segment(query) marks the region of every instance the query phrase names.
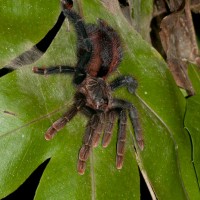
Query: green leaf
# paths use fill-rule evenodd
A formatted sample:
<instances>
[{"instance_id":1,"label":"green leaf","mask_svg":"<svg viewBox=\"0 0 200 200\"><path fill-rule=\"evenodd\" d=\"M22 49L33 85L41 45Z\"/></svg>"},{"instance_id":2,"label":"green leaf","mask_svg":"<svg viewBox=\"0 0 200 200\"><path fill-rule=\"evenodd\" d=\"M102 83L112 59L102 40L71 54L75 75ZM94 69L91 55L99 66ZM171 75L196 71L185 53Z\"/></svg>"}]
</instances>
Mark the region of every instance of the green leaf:
<instances>
[{"instance_id":1,"label":"green leaf","mask_svg":"<svg viewBox=\"0 0 200 200\"><path fill-rule=\"evenodd\" d=\"M200 183L200 152L199 148L200 138L200 126L199 122L200 116L200 76L199 69L197 69L197 66L191 65L189 67L189 75L196 93L194 96L187 99L187 107L185 119L185 126L189 133L191 138L192 147L192 162L194 166L194 170L195 170L199 185Z\"/></svg>"},{"instance_id":2,"label":"green leaf","mask_svg":"<svg viewBox=\"0 0 200 200\"><path fill-rule=\"evenodd\" d=\"M72 102L75 89L71 83L72 78L68 75L46 76L40 76L32 73L31 66L24 67L0 79L0 122L1 126L0 135L0 198L4 197L19 187L38 166L47 159L51 158L42 176L36 192L35 199L84 199L122 199L140 199L140 185L138 167L139 166L152 192L159 199L200 199L198 183L191 159L191 147L190 138L183 125L186 102L173 80L165 63L157 52L141 38L125 20L120 11L116 8L115 13L110 12L99 2L89 2L85 0L81 4L86 23L96 22L96 18L103 18L117 30L121 37L124 49L124 59L119 68L120 73L134 76L138 81L139 85L136 96L129 94L124 88L117 91L114 95L128 100L134 104L138 110L142 125L145 142L145 149L141 153L136 146L136 153L134 146L135 142L133 130L129 122L124 167L120 170L115 169L115 162L116 126L113 139L108 148L104 149L100 146L94 149L87 164L86 175L80 176L76 171L77 154L81 145L87 119L82 115L77 116L51 141L44 141L44 133L51 124L62 115ZM40 40L56 21L60 8L57 1L46 2L42 1L33 2L33 0L12 2L5 0L1 9L2 16L0 20L3 31L0 35L1 66L3 66L13 58L27 49ZM76 47L76 41L74 30L70 25L70 32L66 32L66 25L64 25L47 52L34 66L46 66L58 64L73 64L77 61L75 55ZM111 79L118 75L115 73Z\"/></svg>"}]
</instances>

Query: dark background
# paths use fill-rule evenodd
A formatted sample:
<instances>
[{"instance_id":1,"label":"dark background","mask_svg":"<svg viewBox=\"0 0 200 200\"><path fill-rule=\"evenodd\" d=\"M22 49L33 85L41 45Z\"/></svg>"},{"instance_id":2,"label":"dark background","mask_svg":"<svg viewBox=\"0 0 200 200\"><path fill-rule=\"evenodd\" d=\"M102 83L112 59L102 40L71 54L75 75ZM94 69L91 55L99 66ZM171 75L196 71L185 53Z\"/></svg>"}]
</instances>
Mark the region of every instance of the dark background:
<instances>
[{"instance_id":1,"label":"dark background","mask_svg":"<svg viewBox=\"0 0 200 200\"><path fill-rule=\"evenodd\" d=\"M37 188L41 177L50 159L48 159L36 169L24 183L15 191L8 196L2 199L3 200L20 200L24 199L29 200L33 200ZM152 199L149 192L145 182L140 172L140 184L141 196L141 200L150 200Z\"/></svg>"}]
</instances>

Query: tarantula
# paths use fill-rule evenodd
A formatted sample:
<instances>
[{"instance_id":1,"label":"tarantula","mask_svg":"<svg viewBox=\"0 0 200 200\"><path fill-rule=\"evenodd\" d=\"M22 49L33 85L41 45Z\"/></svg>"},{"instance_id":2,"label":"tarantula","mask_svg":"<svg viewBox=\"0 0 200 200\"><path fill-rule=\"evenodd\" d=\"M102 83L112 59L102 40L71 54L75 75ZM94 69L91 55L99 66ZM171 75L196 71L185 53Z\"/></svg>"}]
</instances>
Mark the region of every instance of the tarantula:
<instances>
[{"instance_id":1,"label":"tarantula","mask_svg":"<svg viewBox=\"0 0 200 200\"><path fill-rule=\"evenodd\" d=\"M45 136L46 140L52 139L56 133L60 130L80 111L89 116L89 120L86 129L85 135L83 139L83 144L79 152L77 169L80 174L84 174L86 166L86 162L89 156L91 148L96 147L103 131L102 146L107 147L111 139L114 124L117 114L119 118L118 125L118 132L116 160L116 167L121 170L123 163L126 136L127 114L128 113L134 129L137 143L141 150L143 149L144 145L143 137L138 115L136 108L129 102L125 100L112 97L112 92L116 89L122 86L126 86L130 93L134 93L137 86L137 82L132 76L122 76L118 77L110 83L106 83L106 78L114 71L116 70L122 59L122 49L119 37L115 30L102 19L98 19L97 24L86 24L80 16L76 12L72 10L72 1L66 0L61 0L62 12L58 18L63 22L66 16L74 26L77 34L77 63L74 67L70 66L56 66L45 68L34 67L32 72L42 75L63 73L64 74L73 74L73 82L77 89L74 98L74 102L65 114L59 119L52 124L50 128L46 131ZM43 51L44 53L55 36L50 38L48 34L44 37L49 38L48 44ZM61 25L56 24L52 29L53 30L56 26L59 31ZM35 46L39 47L40 43Z\"/></svg>"}]
</instances>

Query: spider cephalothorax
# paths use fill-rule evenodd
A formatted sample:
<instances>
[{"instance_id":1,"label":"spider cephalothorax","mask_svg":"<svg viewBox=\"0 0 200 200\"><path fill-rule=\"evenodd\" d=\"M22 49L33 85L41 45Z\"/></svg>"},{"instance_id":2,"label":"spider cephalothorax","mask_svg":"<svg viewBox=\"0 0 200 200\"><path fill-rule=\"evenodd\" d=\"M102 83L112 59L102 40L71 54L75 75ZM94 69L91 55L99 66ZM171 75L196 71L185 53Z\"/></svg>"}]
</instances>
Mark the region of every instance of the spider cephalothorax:
<instances>
[{"instance_id":1,"label":"spider cephalothorax","mask_svg":"<svg viewBox=\"0 0 200 200\"><path fill-rule=\"evenodd\" d=\"M136 108L128 101L112 97L112 91L122 86L126 86L129 92L134 93L137 86L136 80L130 76L122 76L118 77L110 83L106 82L106 77L117 68L122 59L122 50L119 36L114 29L107 24L104 20L99 19L97 24L85 24L83 20L76 12L71 9L72 7L71 1L67 0L63 0L61 1L63 9L59 17L57 22L51 30L47 34L42 41L35 45L36 49L40 47L42 43L47 44L45 48L40 48L44 53L57 33L52 34L54 29L59 30L66 16L71 21L75 28L77 35L77 64L74 66L56 66L45 68L34 67L33 72L41 75L50 74L69 73L73 74L73 81L77 89L74 98L74 102L65 114L61 118L54 122L45 134L45 139L50 140L60 130L80 111L89 117L89 120L86 129L85 135L83 139L83 144L79 152L78 163L77 169L80 174L84 173L86 166L86 162L88 158L91 148L97 146L99 140L102 132L104 132L102 143L102 147L107 147L111 139L114 123L117 116L119 117L118 126L117 152L116 159L116 166L119 170L122 166L123 162L126 134L127 118L128 113L134 129L138 146L143 149L144 145L143 138L138 115ZM29 52L19 56L16 60L22 60L25 55L31 53Z\"/></svg>"},{"instance_id":2,"label":"spider cephalothorax","mask_svg":"<svg viewBox=\"0 0 200 200\"><path fill-rule=\"evenodd\" d=\"M86 106L87 106L95 110L97 110L107 112L111 106L112 102L111 89L109 85L102 79L104 78L98 78L87 75L87 76L78 88L78 91L83 94L86 98Z\"/></svg>"}]
</instances>

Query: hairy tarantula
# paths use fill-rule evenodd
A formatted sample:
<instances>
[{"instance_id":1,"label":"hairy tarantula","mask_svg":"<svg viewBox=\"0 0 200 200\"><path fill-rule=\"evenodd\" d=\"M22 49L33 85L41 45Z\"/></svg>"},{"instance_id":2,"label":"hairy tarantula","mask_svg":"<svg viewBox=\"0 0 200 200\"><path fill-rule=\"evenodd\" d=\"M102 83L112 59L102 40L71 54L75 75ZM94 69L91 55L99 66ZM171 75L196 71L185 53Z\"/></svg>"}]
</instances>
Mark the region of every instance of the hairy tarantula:
<instances>
[{"instance_id":1,"label":"hairy tarantula","mask_svg":"<svg viewBox=\"0 0 200 200\"><path fill-rule=\"evenodd\" d=\"M77 63L75 67L69 66L56 66L45 68L34 67L33 72L41 75L65 73L73 74L73 82L77 89L74 99L74 102L65 114L61 118L54 122L50 128L46 131L45 136L46 140L52 139L56 133L60 130L80 111L89 116L89 120L86 129L85 135L83 139L83 144L79 152L77 169L80 174L84 174L86 166L86 162L89 156L91 148L96 147L103 131L104 131L102 142L102 147L107 147L111 139L115 118L116 120L117 114L119 118L118 127L118 132L116 160L116 168L121 169L123 164L124 152L126 135L127 117L127 113L128 113L134 129L137 143L141 150L143 149L144 145L143 137L138 115L136 108L129 102L125 100L112 97L112 92L116 89L122 86L126 86L130 93L134 93L137 86L137 81L130 76L122 76L118 77L110 83L106 83L107 76L116 70L122 59L122 50L119 36L114 29L107 24L104 20L98 19L98 24L85 24L83 20L76 12L72 10L72 1L66 0L61 0L63 10L59 17L59 19L63 22L66 16L71 21L75 28L77 35ZM47 46L43 51L44 53L55 36L49 38L48 33L45 37L49 39ZM54 25L53 30L56 26L59 31L61 25ZM35 46L39 48L40 42ZM5 68L3 69L8 71L11 69Z\"/></svg>"}]
</instances>

